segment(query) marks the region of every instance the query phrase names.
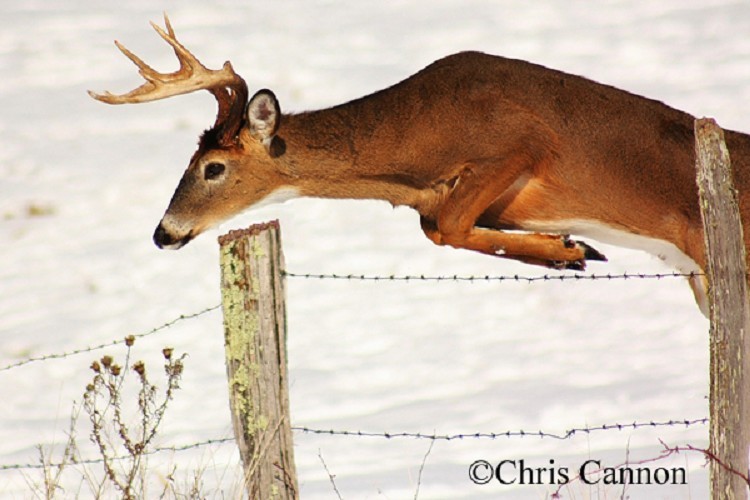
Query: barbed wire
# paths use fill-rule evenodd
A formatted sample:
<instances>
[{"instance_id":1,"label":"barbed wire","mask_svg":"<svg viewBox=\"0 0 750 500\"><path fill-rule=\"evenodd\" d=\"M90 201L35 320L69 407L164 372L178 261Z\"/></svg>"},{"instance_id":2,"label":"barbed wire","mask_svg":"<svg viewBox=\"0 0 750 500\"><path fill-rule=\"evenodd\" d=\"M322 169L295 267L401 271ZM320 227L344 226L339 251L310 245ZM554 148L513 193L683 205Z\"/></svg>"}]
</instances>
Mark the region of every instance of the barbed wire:
<instances>
[{"instance_id":1,"label":"barbed wire","mask_svg":"<svg viewBox=\"0 0 750 500\"><path fill-rule=\"evenodd\" d=\"M511 275L470 275L466 276L456 275L431 276L425 275L382 275L295 273L283 271L284 276L291 278L326 280L336 280L400 282L421 281L450 282L488 282L492 281L503 282L527 282L580 281L610 280L647 279L684 278L692 278L705 275L699 272L681 273L677 272L665 273L633 273L603 274L570 274L552 275L548 274L533 276Z\"/></svg>"},{"instance_id":2,"label":"barbed wire","mask_svg":"<svg viewBox=\"0 0 750 500\"><path fill-rule=\"evenodd\" d=\"M313 429L305 427L292 427L292 430L309 434L393 439L400 438L424 439L434 441L448 441L468 439L489 439L493 440L503 438L528 437L549 438L559 440L564 440L572 438L577 434L588 434L594 432L617 430L621 431L631 429L652 428L672 426L683 426L687 428L697 425L704 425L709 422L707 417L698 419L672 420L664 421L636 422L625 424L605 424L600 426L573 428L561 433L556 433L541 431L528 431L522 430L493 433L438 434L432 434L401 432L395 433Z\"/></svg>"},{"instance_id":3,"label":"barbed wire","mask_svg":"<svg viewBox=\"0 0 750 500\"><path fill-rule=\"evenodd\" d=\"M65 358L76 355L90 352L125 343L127 338L138 339L150 336L169 328L182 321L196 318L221 307L220 305L215 305L194 313L182 315L176 318L143 333L128 335L120 339L111 341L97 345L85 347L62 353L54 353L31 357L25 359L0 368L0 373L32 363L37 362Z\"/></svg>"},{"instance_id":4,"label":"barbed wire","mask_svg":"<svg viewBox=\"0 0 750 500\"><path fill-rule=\"evenodd\" d=\"M80 464L83 465L91 465L105 462L104 459L100 457L101 458L79 459L70 460L65 463L48 463L4 464L0 465L0 472L6 471L19 470L42 469L46 467L57 467ZM148 456L170 451L173 452L178 452L216 444L223 444L234 441L234 438L216 438L184 445L166 447L157 447L142 453L143 456ZM128 459L133 457L127 455L113 457L110 459L119 461Z\"/></svg>"},{"instance_id":5,"label":"barbed wire","mask_svg":"<svg viewBox=\"0 0 750 500\"><path fill-rule=\"evenodd\" d=\"M674 427L678 426L687 428L708 423L708 417L698 419L690 419L659 421L606 424L600 426L571 428L561 433L522 430L491 433L470 433L448 434L400 432L377 432L338 430L331 429L327 430L296 426L291 427L293 431L305 434L369 438L379 438L389 440L402 438L419 439L434 441L452 441L472 439L487 439L494 440L504 438L550 438L558 440L567 440L579 434L588 434L593 432L634 430L646 428ZM52 463L0 464L0 472L15 470L40 469L47 467L58 467L64 465L84 464L89 465L103 462L103 458L69 460L66 464L58 463ZM166 452L179 452L211 445L233 442L235 438L215 438L189 444L163 447L156 447L142 454L148 456ZM132 457L128 456L116 456L113 460L125 460Z\"/></svg>"}]
</instances>

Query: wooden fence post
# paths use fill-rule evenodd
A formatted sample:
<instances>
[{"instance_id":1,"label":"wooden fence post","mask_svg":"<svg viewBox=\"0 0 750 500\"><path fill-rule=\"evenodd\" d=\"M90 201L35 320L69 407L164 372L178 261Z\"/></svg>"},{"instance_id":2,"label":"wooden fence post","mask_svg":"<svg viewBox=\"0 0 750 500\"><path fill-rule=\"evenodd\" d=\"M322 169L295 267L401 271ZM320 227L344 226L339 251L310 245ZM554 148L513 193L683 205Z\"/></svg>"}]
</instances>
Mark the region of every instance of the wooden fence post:
<instances>
[{"instance_id":1,"label":"wooden fence post","mask_svg":"<svg viewBox=\"0 0 750 500\"><path fill-rule=\"evenodd\" d=\"M298 488L294 465L292 435L290 422L286 356L286 318L284 296L283 260L278 220L220 236L221 290L224 317L226 361L233 426L243 463L248 498L298 499Z\"/></svg>"},{"instance_id":2,"label":"wooden fence post","mask_svg":"<svg viewBox=\"0 0 750 500\"><path fill-rule=\"evenodd\" d=\"M733 185L731 166L723 132L713 120L703 118L695 122L697 177L707 253L707 271L709 284L710 316L710 451L713 456L710 465L711 498L716 499L747 499L748 455L750 448L750 317L747 290L746 252L736 192Z\"/></svg>"}]
</instances>

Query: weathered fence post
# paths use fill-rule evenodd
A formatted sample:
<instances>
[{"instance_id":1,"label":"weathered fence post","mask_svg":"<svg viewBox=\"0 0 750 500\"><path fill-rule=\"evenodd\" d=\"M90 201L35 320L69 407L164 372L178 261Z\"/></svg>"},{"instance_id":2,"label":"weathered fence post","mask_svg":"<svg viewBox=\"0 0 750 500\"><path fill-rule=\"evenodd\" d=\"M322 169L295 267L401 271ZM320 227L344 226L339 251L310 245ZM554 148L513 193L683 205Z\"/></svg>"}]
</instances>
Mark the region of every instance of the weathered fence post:
<instances>
[{"instance_id":1,"label":"weathered fence post","mask_svg":"<svg viewBox=\"0 0 750 500\"><path fill-rule=\"evenodd\" d=\"M695 122L697 175L707 254L707 269L709 285L710 315L710 451L714 457L710 464L711 495L713 499L747 499L748 453L750 449L750 317L747 290L746 252L736 192L733 185L731 166L723 132L713 120L703 118Z\"/></svg>"},{"instance_id":2,"label":"weathered fence post","mask_svg":"<svg viewBox=\"0 0 750 500\"><path fill-rule=\"evenodd\" d=\"M298 489L294 465L292 436L289 412L286 354L286 318L284 298L283 263L278 222L274 221L239 231L233 231L219 238L221 269L221 288L224 319L226 361L233 426L243 463L247 491L250 499L298 499Z\"/></svg>"}]
</instances>

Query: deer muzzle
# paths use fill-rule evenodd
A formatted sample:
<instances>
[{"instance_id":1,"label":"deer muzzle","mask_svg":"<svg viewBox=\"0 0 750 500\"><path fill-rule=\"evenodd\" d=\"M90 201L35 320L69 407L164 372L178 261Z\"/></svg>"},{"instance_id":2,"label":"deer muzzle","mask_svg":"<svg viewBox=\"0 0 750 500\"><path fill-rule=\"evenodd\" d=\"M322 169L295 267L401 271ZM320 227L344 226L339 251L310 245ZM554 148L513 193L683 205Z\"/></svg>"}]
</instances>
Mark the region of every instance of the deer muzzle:
<instances>
[{"instance_id":1,"label":"deer muzzle","mask_svg":"<svg viewBox=\"0 0 750 500\"><path fill-rule=\"evenodd\" d=\"M157 247L161 249L167 249L176 250L182 247L192 240L194 236L191 231L185 234L175 234L175 231L165 226L164 221L162 221L157 227L153 236L153 240Z\"/></svg>"}]
</instances>

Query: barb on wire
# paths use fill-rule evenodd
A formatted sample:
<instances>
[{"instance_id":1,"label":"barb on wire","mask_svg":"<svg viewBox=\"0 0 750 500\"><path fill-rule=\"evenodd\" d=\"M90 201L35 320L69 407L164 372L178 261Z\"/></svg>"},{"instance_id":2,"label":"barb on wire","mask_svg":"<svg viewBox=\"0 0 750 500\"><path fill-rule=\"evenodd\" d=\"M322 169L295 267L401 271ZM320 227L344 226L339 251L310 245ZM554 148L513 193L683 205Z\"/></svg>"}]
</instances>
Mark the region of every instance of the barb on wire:
<instances>
[{"instance_id":1,"label":"barb on wire","mask_svg":"<svg viewBox=\"0 0 750 500\"><path fill-rule=\"evenodd\" d=\"M526 276L516 275L472 275L468 276L452 275L437 276L417 275L376 275L354 274L332 274L294 273L283 271L284 276L292 278L328 280L374 281L395 282L427 281L446 282L528 282L581 281L606 280L683 278L691 278L704 275L701 273L695 272L685 273L674 272L668 273L630 273L608 274L571 274Z\"/></svg>"},{"instance_id":2,"label":"barb on wire","mask_svg":"<svg viewBox=\"0 0 750 500\"><path fill-rule=\"evenodd\" d=\"M182 321L195 318L212 311L218 309L221 305L216 305L191 314L181 315L174 319L152 329L146 332L130 335L118 340L114 340L97 345L73 350L68 352L60 353L54 353L32 357L16 362L0 368L0 373L32 363L42 361L65 358L79 354L91 352L123 343L126 343L128 338L136 339L150 336L168 328Z\"/></svg>"},{"instance_id":3,"label":"barb on wire","mask_svg":"<svg viewBox=\"0 0 750 500\"><path fill-rule=\"evenodd\" d=\"M708 418L642 422L635 422L627 424L605 424L600 426L573 428L561 433L556 433L541 431L527 431L523 430L492 433L438 434L399 432L373 432L338 430L327 430L304 427L291 427L294 431L308 434L338 436L359 437L390 439L402 438L423 439L434 441L447 441L471 439L493 439L521 437L535 438L550 438L560 440L570 439L578 434L587 434L592 432L613 431L621 431L633 429L665 427L669 426L674 427L678 426L687 428L698 425L704 425L708 423ZM152 455L164 452L178 452L216 444L223 444L234 441L234 438L215 438L199 442L169 447L157 447L143 454ZM13 470L40 469L46 465L36 463L25 464L0 464L0 472ZM76 460L76 464L95 464L104 462L102 458ZM113 457L115 461L131 458L128 456ZM53 463L46 466L56 467L62 465Z\"/></svg>"},{"instance_id":4,"label":"barb on wire","mask_svg":"<svg viewBox=\"0 0 750 500\"><path fill-rule=\"evenodd\" d=\"M600 426L590 427L573 428L561 433L556 433L541 431L528 431L524 430L489 433L443 434L432 434L401 432L396 433L314 429L306 427L291 427L295 431L309 434L324 435L382 438L387 439L405 438L447 441L469 439L493 439L520 437L533 437L563 440L569 439L578 434L588 434L594 432L617 430L621 431L631 429L652 428L672 426L680 426L689 427L697 425L704 425L708 423L708 417L699 419L694 419L642 422L635 422L627 424L605 424Z\"/></svg>"}]
</instances>

